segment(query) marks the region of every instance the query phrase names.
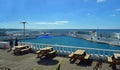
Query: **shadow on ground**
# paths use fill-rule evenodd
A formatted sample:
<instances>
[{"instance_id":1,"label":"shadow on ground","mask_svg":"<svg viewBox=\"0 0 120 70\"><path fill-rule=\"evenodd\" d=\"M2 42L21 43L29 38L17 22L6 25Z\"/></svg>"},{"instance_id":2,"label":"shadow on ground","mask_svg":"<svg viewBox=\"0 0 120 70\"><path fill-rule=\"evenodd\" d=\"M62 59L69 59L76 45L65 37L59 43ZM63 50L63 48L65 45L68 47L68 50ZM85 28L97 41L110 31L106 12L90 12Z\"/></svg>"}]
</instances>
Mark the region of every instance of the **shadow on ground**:
<instances>
[{"instance_id":1,"label":"shadow on ground","mask_svg":"<svg viewBox=\"0 0 120 70\"><path fill-rule=\"evenodd\" d=\"M9 67L1 66L0 64L0 70L11 70Z\"/></svg>"},{"instance_id":2,"label":"shadow on ground","mask_svg":"<svg viewBox=\"0 0 120 70\"><path fill-rule=\"evenodd\" d=\"M70 61L71 64L75 63L77 59L72 59L74 60Z\"/></svg>"},{"instance_id":3,"label":"shadow on ground","mask_svg":"<svg viewBox=\"0 0 120 70\"><path fill-rule=\"evenodd\" d=\"M86 67L87 66L91 66L93 61L91 60L89 61L88 62L88 63L83 62L85 61L81 61L78 63L77 64L76 62L77 66L82 66Z\"/></svg>"},{"instance_id":4,"label":"shadow on ground","mask_svg":"<svg viewBox=\"0 0 120 70\"><path fill-rule=\"evenodd\" d=\"M94 60L90 60L86 63L83 61L79 61L79 63L76 63L77 59L72 59L74 60L70 61L70 64L74 64L74 63L78 65L76 66L82 66L86 67L87 66L91 66L93 61Z\"/></svg>"},{"instance_id":5,"label":"shadow on ground","mask_svg":"<svg viewBox=\"0 0 120 70\"><path fill-rule=\"evenodd\" d=\"M29 54L35 54L32 52L28 52L16 53L12 53L14 52L10 53L15 56L23 56Z\"/></svg>"},{"instance_id":6,"label":"shadow on ground","mask_svg":"<svg viewBox=\"0 0 120 70\"><path fill-rule=\"evenodd\" d=\"M52 59L54 58L42 58L36 62L41 65L54 65L58 64L59 61L57 60Z\"/></svg>"},{"instance_id":7,"label":"shadow on ground","mask_svg":"<svg viewBox=\"0 0 120 70\"><path fill-rule=\"evenodd\" d=\"M116 65L112 65L112 70L120 70L120 69L117 68Z\"/></svg>"},{"instance_id":8,"label":"shadow on ground","mask_svg":"<svg viewBox=\"0 0 120 70\"><path fill-rule=\"evenodd\" d=\"M7 52L8 53L12 51L12 49L8 49Z\"/></svg>"}]
</instances>

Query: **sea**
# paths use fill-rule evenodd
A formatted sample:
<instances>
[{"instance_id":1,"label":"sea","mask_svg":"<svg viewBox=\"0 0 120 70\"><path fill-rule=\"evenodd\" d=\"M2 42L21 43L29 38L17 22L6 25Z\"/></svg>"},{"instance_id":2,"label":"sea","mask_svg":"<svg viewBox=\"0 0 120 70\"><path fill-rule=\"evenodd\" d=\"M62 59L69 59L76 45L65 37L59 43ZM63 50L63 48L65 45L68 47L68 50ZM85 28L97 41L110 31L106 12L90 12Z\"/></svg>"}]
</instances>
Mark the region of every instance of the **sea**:
<instances>
[{"instance_id":1,"label":"sea","mask_svg":"<svg viewBox=\"0 0 120 70\"><path fill-rule=\"evenodd\" d=\"M36 32L34 33L41 32L50 32L61 33L72 32L85 31L92 31L96 30L94 31L104 34L108 34L106 35L114 33L120 33L120 29L26 29L26 32L29 32L27 33L32 32ZM14 32L12 33L18 32L23 33L23 29L0 29L0 32L4 32L2 31L7 32Z\"/></svg>"}]
</instances>

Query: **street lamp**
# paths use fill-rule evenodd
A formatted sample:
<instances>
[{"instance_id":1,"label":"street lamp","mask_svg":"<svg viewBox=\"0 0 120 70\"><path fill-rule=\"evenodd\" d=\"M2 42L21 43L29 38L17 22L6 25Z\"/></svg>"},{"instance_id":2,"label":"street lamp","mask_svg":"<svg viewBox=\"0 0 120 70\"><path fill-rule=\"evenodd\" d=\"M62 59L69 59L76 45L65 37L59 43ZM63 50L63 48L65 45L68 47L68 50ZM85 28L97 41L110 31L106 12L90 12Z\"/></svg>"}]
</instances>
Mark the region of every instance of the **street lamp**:
<instances>
[{"instance_id":1,"label":"street lamp","mask_svg":"<svg viewBox=\"0 0 120 70\"><path fill-rule=\"evenodd\" d=\"M25 24L27 24L27 22L19 22L22 23L24 28L23 29L23 33L24 37L26 37L25 34Z\"/></svg>"}]
</instances>

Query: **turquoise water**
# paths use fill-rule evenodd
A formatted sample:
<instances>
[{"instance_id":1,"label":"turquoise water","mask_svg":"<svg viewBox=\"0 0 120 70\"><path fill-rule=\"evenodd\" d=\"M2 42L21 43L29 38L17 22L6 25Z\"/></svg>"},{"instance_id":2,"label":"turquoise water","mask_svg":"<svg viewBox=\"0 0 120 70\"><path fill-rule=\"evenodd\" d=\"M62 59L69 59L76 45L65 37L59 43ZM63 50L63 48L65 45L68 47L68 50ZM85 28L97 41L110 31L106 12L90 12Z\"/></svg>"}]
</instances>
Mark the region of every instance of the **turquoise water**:
<instances>
[{"instance_id":1,"label":"turquoise water","mask_svg":"<svg viewBox=\"0 0 120 70\"><path fill-rule=\"evenodd\" d=\"M26 42L37 43L50 44L54 44L61 45L70 46L83 47L90 48L94 48L107 49L116 50L120 50L120 47L116 46L114 46L106 44L97 43L88 41L83 39L77 38L66 36L58 36L60 37L46 38L41 38L29 39L25 40Z\"/></svg>"},{"instance_id":2,"label":"turquoise water","mask_svg":"<svg viewBox=\"0 0 120 70\"><path fill-rule=\"evenodd\" d=\"M114 46L106 44L97 43L88 41L83 39L77 38L66 36L57 36L59 37L47 38L40 38L28 39L24 41L34 43L50 44L54 44L68 46L84 47L89 48L95 48L104 49L109 50L107 49L114 50L120 50L120 46ZM98 52L100 53L97 52L99 51L96 50L94 50L95 55L96 54L101 54L102 56L103 52L102 50ZM113 55L114 52L105 52L105 55ZM94 53L92 52L94 51L90 50L90 53ZM89 51L87 50L86 50L87 54ZM75 52L75 49L72 49L73 52L74 50ZM61 50L59 49L61 48L57 49L57 50ZM72 50L68 50L69 51L71 51ZM68 49L63 49L66 50Z\"/></svg>"}]
</instances>

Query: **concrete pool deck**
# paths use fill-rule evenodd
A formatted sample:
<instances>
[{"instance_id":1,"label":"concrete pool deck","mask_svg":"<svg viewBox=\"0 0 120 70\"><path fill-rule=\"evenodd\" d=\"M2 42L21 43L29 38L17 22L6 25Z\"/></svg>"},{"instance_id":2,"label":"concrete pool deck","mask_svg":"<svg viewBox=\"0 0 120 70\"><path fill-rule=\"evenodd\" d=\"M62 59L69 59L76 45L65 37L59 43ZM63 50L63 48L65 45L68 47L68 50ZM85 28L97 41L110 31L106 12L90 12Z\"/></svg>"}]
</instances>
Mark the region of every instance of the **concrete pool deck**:
<instances>
[{"instance_id":1,"label":"concrete pool deck","mask_svg":"<svg viewBox=\"0 0 120 70\"><path fill-rule=\"evenodd\" d=\"M7 67L11 69L12 70L56 70L57 65L60 61L61 65L60 70L93 70L93 68L96 64L97 63L96 61L92 61L90 65L78 64L76 64L80 62L79 61L78 59L75 63L70 63L69 59L70 58L57 56L52 59L43 59L39 60L41 59L36 59L36 54L32 53L21 55L17 55L19 56L14 55L12 51L10 52L9 53L7 48L6 50L0 49L0 66ZM111 67L110 68L108 63L103 63L102 66L102 70L120 70L116 68L119 68L119 66Z\"/></svg>"}]
</instances>

